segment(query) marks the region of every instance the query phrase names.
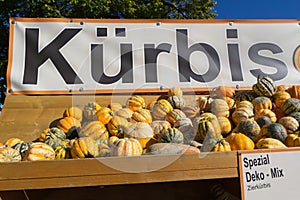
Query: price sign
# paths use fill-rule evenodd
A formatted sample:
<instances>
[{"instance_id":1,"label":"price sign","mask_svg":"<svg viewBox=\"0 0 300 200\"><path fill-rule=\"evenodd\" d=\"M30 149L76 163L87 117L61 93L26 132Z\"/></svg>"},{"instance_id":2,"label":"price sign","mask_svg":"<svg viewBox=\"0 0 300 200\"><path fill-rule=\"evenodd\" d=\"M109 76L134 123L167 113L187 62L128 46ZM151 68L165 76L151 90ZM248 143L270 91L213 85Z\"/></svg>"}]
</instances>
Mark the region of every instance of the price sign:
<instances>
[{"instance_id":1,"label":"price sign","mask_svg":"<svg viewBox=\"0 0 300 200\"><path fill-rule=\"evenodd\" d=\"M239 152L239 162L240 178L242 198L244 200L262 199L267 200L297 199L299 198L300 164L300 148L291 148L293 149L281 150L266 150L246 152Z\"/></svg>"}]
</instances>

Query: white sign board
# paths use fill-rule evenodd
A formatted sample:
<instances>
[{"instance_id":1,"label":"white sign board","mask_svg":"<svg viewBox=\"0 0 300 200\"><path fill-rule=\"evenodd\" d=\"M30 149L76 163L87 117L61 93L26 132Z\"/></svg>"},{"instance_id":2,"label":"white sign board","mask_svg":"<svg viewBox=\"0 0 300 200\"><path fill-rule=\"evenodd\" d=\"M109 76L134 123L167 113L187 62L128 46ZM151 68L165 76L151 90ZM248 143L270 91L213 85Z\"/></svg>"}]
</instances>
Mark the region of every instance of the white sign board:
<instances>
[{"instance_id":1,"label":"white sign board","mask_svg":"<svg viewBox=\"0 0 300 200\"><path fill-rule=\"evenodd\" d=\"M182 88L210 88L222 85L248 87L253 85L259 75L271 77L278 84L300 84L300 58L299 54L300 36L300 27L297 20L281 21L251 21L185 20L133 20L43 19L11 18L10 23L10 36L8 76L8 90L11 94L26 93L67 93L71 91L88 91L98 93L108 90L134 90L168 88L176 86Z\"/></svg>"},{"instance_id":2,"label":"white sign board","mask_svg":"<svg viewBox=\"0 0 300 200\"><path fill-rule=\"evenodd\" d=\"M277 150L259 151L253 151L249 153L246 152L239 155L239 161L240 175L242 198L244 200L262 199L267 200L297 199L299 199L298 183L300 178L299 170L300 166L300 149L299 148L295 149L290 149L282 151Z\"/></svg>"}]
</instances>

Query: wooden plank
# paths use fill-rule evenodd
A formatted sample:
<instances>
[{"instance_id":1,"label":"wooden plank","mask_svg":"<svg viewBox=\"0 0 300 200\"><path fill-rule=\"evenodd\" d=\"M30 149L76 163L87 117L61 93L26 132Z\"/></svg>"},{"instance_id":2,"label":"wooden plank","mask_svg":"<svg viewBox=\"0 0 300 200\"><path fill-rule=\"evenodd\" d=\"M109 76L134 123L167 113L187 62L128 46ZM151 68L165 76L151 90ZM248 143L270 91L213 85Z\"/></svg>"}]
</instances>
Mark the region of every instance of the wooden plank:
<instances>
[{"instance_id":1,"label":"wooden plank","mask_svg":"<svg viewBox=\"0 0 300 200\"><path fill-rule=\"evenodd\" d=\"M117 157L113 158L107 158L105 164L96 159L74 159L58 161L43 161L10 163L4 163L0 164L0 186L1 190L27 189L42 188L65 187L120 184L126 184L150 182L162 182L188 180L223 178L227 178L238 177L237 158L237 152L229 152L225 153L209 153L205 156L201 157L195 154L190 155L172 156L168 155L132 157L124 158ZM154 168L158 165L161 165L161 168ZM168 158L170 163L166 162ZM140 166L135 169L134 166Z\"/></svg>"},{"instance_id":2,"label":"wooden plank","mask_svg":"<svg viewBox=\"0 0 300 200\"><path fill-rule=\"evenodd\" d=\"M7 190L33 189L54 188L65 188L70 187L91 186L111 185L122 184L133 184L146 183L165 182L169 182L191 180L197 180L216 179L221 178L217 175L222 172L222 178L232 178L237 176L237 168L222 168L224 169L212 170L207 170L203 169L195 170L184 171L156 172L147 173L129 174L121 174L117 175L113 174L100 175L84 176L60 177L56 178L37 178L0 181L0 186L2 191Z\"/></svg>"},{"instance_id":3,"label":"wooden plank","mask_svg":"<svg viewBox=\"0 0 300 200\"><path fill-rule=\"evenodd\" d=\"M110 174L131 173L136 173L158 171L164 172L165 171L178 171L200 169L237 168L237 152L233 151L231 152L209 153L202 153L203 155L194 154L178 155L145 155L138 157L115 157L101 158L57 160L49 161L30 161L14 162L0 163L0 180L27 178L44 178L76 176L84 176ZM67 170L59 170L57 169L69 169ZM17 169L22 168L22 171Z\"/></svg>"}]
</instances>

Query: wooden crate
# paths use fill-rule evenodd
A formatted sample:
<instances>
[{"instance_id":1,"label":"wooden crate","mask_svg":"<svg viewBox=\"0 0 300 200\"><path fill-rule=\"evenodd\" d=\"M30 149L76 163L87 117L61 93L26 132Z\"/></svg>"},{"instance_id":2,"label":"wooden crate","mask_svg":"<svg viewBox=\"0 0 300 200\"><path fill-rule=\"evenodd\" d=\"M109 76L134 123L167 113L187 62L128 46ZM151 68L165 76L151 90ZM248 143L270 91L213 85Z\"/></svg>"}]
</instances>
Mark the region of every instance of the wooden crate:
<instances>
[{"instance_id":1,"label":"wooden crate","mask_svg":"<svg viewBox=\"0 0 300 200\"><path fill-rule=\"evenodd\" d=\"M16 163L0 163L0 195L3 199L16 198L12 195L23 195L29 193L34 196L43 192L47 192L51 191L56 194L61 194L61 191L71 191L80 193L92 190L89 194L102 192L103 188L99 190L100 187L111 188L104 191L107 194L119 187L125 190L134 190L138 186L144 189L140 189L141 195L145 194L145 188L151 188L160 187L163 183L165 188L183 185L187 185L191 186L191 180L196 187L192 187L195 193L191 196L197 197L200 185L204 185L208 188L208 183L212 183L218 180L225 180L235 184L229 184L235 187L230 189L238 196L240 191L238 183L238 166L237 151L230 152L207 153L184 155L146 155L139 157L128 157L124 158L120 157L73 159L48 161L33 161L35 162L24 161ZM97 95L95 97L83 95L75 96L68 95L46 96L13 95L7 96L4 108L0 118L0 141L4 142L9 138L14 137L18 137L26 141L32 141L39 137L42 131L50 125L55 120L61 118L65 108L72 105L84 105L89 100L93 99L103 105L108 105L115 98L120 102L124 102L128 99L127 95L121 94L113 97ZM146 102L150 102L157 99L161 95L141 95L145 98ZM204 190L203 196L208 198L208 191ZM195 96L191 95L189 101L194 101ZM159 191L159 195L163 195L163 191Z\"/></svg>"}]
</instances>

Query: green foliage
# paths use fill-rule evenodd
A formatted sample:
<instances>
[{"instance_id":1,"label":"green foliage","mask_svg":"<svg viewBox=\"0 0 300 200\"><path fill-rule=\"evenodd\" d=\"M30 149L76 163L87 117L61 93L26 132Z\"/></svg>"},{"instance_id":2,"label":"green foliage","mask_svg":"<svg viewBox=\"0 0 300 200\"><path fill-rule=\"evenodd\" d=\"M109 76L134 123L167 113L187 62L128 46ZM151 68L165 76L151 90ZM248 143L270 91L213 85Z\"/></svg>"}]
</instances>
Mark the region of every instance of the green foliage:
<instances>
[{"instance_id":1,"label":"green foliage","mask_svg":"<svg viewBox=\"0 0 300 200\"><path fill-rule=\"evenodd\" d=\"M155 19L153 18L160 19L172 18L183 19L213 19L216 15L212 7L217 3L210 0L185 0L187 1L172 0L166 1L168 0L67 0L68 9L61 13L64 17L77 18L123 18L148 19L146 18Z\"/></svg>"},{"instance_id":2,"label":"green foliage","mask_svg":"<svg viewBox=\"0 0 300 200\"><path fill-rule=\"evenodd\" d=\"M211 0L140 0L0 0L0 52L0 78L4 76L4 83L5 83L7 63L8 63L9 18L12 17L48 18L98 18L104 18L149 19L213 19L216 15L216 14L213 8L216 2ZM0 93L2 89L5 90L5 84L0 85ZM0 104L4 100L0 95Z\"/></svg>"}]
</instances>

